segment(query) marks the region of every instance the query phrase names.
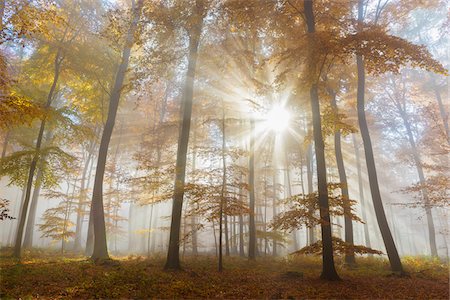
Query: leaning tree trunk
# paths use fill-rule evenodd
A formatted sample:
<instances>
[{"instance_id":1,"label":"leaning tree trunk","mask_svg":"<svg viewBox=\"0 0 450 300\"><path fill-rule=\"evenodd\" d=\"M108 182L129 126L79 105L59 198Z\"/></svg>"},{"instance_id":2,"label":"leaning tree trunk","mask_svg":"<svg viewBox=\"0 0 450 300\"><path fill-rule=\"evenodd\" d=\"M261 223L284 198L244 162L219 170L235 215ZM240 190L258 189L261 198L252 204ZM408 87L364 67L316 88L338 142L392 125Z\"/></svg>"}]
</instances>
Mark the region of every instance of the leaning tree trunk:
<instances>
[{"instance_id":1,"label":"leaning tree trunk","mask_svg":"<svg viewBox=\"0 0 450 300\"><path fill-rule=\"evenodd\" d=\"M430 249L432 257L437 257L438 255L437 247L436 242L436 236L434 223L427 189L425 188L426 181L422 164L422 161L418 150L407 114L403 109L399 103L396 103L397 108L401 116L405 127L412 152L413 157L417 172L418 172L419 182L422 188L421 189L422 196L425 207L426 216L429 238Z\"/></svg>"},{"instance_id":2,"label":"leaning tree trunk","mask_svg":"<svg viewBox=\"0 0 450 300\"><path fill-rule=\"evenodd\" d=\"M319 202L322 237L322 271L320 278L330 280L340 280L335 268L333 252L331 223L329 212L327 178L324 143L322 133L321 125L320 104L318 94L318 88L317 83L312 83L310 89L310 100L313 122L313 131L316 159L318 186ZM313 9L313 0L304 0L304 8L308 34L311 42L309 58L310 70L315 70L315 59L312 51L314 42L315 24Z\"/></svg>"},{"instance_id":3,"label":"leaning tree trunk","mask_svg":"<svg viewBox=\"0 0 450 300\"><path fill-rule=\"evenodd\" d=\"M22 206L22 211L20 217L13 255L15 257L20 259L21 253L23 233L24 233L25 222L27 217L28 207L29 206L34 177L38 161L43 139L44 131L45 131L46 119L44 118L41 122L35 148L34 150L35 152L32 159L28 173L28 178L27 180L25 197ZM60 73L61 68L61 64L64 58L61 47L59 47L56 54L54 64L54 73L53 82L47 97L47 101L45 106L45 110L48 110L51 106L53 100L57 85Z\"/></svg>"},{"instance_id":4,"label":"leaning tree trunk","mask_svg":"<svg viewBox=\"0 0 450 300\"><path fill-rule=\"evenodd\" d=\"M443 124L447 141L447 142L450 146L450 132L448 120L448 114L445 109L442 99L441 94L438 87L435 84L434 89L436 100L438 104L439 110Z\"/></svg>"},{"instance_id":5,"label":"leaning tree trunk","mask_svg":"<svg viewBox=\"0 0 450 300\"><path fill-rule=\"evenodd\" d=\"M392 271L403 273L403 267L388 224L381 197L378 181L377 174L373 152L372 144L367 123L365 112L365 69L363 57L357 53L356 59L357 63L357 75L358 79L357 94L357 104L358 120L364 147L367 168L370 188L376 216L382 237L384 242ZM358 5L358 20L362 26L363 18L363 0L359 0Z\"/></svg>"},{"instance_id":6,"label":"leaning tree trunk","mask_svg":"<svg viewBox=\"0 0 450 300\"><path fill-rule=\"evenodd\" d=\"M353 228L352 220L351 215L351 208L349 204L349 194L348 187L347 178L342 151L341 138L341 132L339 128L335 129L334 137L335 153L338 171L339 179L341 186L341 190L343 201L344 216L345 234L345 242L353 246L354 245ZM353 250L345 252L345 263L353 266L356 262ZM336 93L332 90L328 92L332 98L331 101L331 105L337 115L338 109L336 101Z\"/></svg>"},{"instance_id":7,"label":"leaning tree trunk","mask_svg":"<svg viewBox=\"0 0 450 300\"><path fill-rule=\"evenodd\" d=\"M139 0L133 8L133 17L131 25L128 31L122 55L122 59L117 72L114 85L111 93L107 119L104 127L100 144L97 164L92 199L92 210L94 237L94 247L92 257L94 261L98 262L109 258L107 247L106 233L103 200L103 182L107 156L109 144L113 130L124 80L128 66L132 47L134 43L134 38L143 5L143 0Z\"/></svg>"},{"instance_id":8,"label":"leaning tree trunk","mask_svg":"<svg viewBox=\"0 0 450 300\"><path fill-rule=\"evenodd\" d=\"M352 140L354 145L356 161L357 174L358 178L359 199L360 201L362 217L364 222L363 227L364 225L364 233L366 245L369 248L371 248L371 244L368 225L368 221L366 209L366 204L364 196L364 191L362 177L361 166L359 150L356 140L355 134L352 134ZM374 254L369 254L370 257Z\"/></svg>"},{"instance_id":9,"label":"leaning tree trunk","mask_svg":"<svg viewBox=\"0 0 450 300\"><path fill-rule=\"evenodd\" d=\"M38 203L42 182L43 173L41 169L38 169L35 182L33 193L30 206L28 219L27 221L24 239L23 244L23 249L28 249L32 248L33 242L33 236L36 216Z\"/></svg>"},{"instance_id":10,"label":"leaning tree trunk","mask_svg":"<svg viewBox=\"0 0 450 300\"><path fill-rule=\"evenodd\" d=\"M189 35L189 47L188 66L182 98L181 112L182 116L180 124L180 131L178 143L176 168L175 171L175 184L173 199L171 225L170 230L169 245L166 263L164 269L172 269L177 270L181 269L179 255L180 232L185 180L187 153L191 121L193 97L194 83L199 44L203 22L204 8L203 0L196 0L196 22L193 26L192 30Z\"/></svg>"}]
</instances>

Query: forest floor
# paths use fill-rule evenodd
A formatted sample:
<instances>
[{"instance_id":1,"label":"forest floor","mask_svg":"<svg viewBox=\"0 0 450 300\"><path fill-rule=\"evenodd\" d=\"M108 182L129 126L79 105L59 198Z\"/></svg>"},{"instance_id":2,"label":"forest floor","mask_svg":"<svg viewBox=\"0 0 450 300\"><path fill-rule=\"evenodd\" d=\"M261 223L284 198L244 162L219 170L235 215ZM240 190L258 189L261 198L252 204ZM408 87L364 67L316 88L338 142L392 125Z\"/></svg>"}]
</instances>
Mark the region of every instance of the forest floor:
<instances>
[{"instance_id":1,"label":"forest floor","mask_svg":"<svg viewBox=\"0 0 450 300\"><path fill-rule=\"evenodd\" d=\"M184 270L180 272L163 272L164 256L147 258L137 256L115 257L117 264L98 266L85 258L68 254L63 257L38 251L25 253L21 264L17 264L10 256L10 251L1 250L0 255L0 299L17 298L74 298L78 299L99 298L115 299L120 298L214 298L241 299L245 298L288 299L315 299L319 298L348 299L449 299L449 265L435 259L404 256L403 260L408 276L402 277L390 273L387 260L372 258L359 258L357 268L348 268L338 259L336 265L342 280L335 282L320 281L321 260L317 257L297 257L281 258L261 257L253 262L237 257L226 257L224 261L224 269L222 273L217 272L217 261L215 257L187 257L182 260Z\"/></svg>"}]
</instances>

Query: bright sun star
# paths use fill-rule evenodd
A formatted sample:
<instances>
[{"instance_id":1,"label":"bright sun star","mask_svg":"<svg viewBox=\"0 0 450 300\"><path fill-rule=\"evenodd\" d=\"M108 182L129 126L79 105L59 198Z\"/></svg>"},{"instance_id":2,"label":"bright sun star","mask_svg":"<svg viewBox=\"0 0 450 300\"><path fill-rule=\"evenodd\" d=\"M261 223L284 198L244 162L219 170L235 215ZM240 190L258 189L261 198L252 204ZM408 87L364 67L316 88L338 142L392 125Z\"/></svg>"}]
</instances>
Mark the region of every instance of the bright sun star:
<instances>
[{"instance_id":1,"label":"bright sun star","mask_svg":"<svg viewBox=\"0 0 450 300\"><path fill-rule=\"evenodd\" d=\"M288 128L290 120L290 114L288 110L287 110L283 107L279 105L276 105L269 111L266 117L266 127L276 133L280 133L284 131Z\"/></svg>"}]
</instances>

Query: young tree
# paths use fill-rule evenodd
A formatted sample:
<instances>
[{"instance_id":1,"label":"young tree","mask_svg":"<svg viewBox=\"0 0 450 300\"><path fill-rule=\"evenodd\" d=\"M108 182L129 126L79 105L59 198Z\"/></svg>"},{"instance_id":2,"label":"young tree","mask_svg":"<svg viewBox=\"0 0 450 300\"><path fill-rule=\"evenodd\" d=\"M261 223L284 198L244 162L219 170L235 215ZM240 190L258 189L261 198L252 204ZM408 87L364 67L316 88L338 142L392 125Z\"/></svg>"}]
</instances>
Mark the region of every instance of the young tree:
<instances>
[{"instance_id":1,"label":"young tree","mask_svg":"<svg viewBox=\"0 0 450 300\"><path fill-rule=\"evenodd\" d=\"M184 87L182 95L180 129L178 144L177 157L175 172L175 183L173 199L172 214L170 230L169 245L165 267L166 270L178 270L181 268L179 256L180 231L181 227L182 212L186 167L187 155L191 118L193 97L194 83L196 68L198 51L202 29L203 22L206 12L206 4L204 0L196 0L191 17L192 18L189 28L187 28L189 40L189 44L188 65Z\"/></svg>"},{"instance_id":2,"label":"young tree","mask_svg":"<svg viewBox=\"0 0 450 300\"><path fill-rule=\"evenodd\" d=\"M143 5L143 0L137 0L137 2L132 1L132 16L130 25L126 36L120 64L118 68L113 86L110 95L108 113L107 119L103 130L99 148L92 199L92 213L94 233L94 247L92 257L93 261L100 262L109 259L107 246L105 220L103 202L103 181L109 144L114 127L117 112L124 81L130 58L132 47L135 41L135 36L138 29L138 25Z\"/></svg>"}]
</instances>

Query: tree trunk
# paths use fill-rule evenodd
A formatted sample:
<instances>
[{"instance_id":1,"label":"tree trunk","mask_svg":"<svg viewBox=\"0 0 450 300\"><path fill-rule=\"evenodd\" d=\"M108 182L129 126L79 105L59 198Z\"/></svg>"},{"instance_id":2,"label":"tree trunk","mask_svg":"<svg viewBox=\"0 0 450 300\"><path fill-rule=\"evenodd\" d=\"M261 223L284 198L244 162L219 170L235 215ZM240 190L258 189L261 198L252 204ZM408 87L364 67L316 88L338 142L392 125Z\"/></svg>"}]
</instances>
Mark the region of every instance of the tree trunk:
<instances>
[{"instance_id":1,"label":"tree trunk","mask_svg":"<svg viewBox=\"0 0 450 300\"><path fill-rule=\"evenodd\" d=\"M353 228L352 220L351 215L351 208L349 204L349 193L348 188L347 177L345 169L341 143L341 133L339 129L336 129L334 135L335 153L339 177L339 179L341 186L341 190L343 201L344 216L345 234L345 242L353 246L354 245ZM349 251L345 253L345 263L350 265L354 265L356 263L355 256L353 251ZM338 109L336 101L336 93L332 90L328 92L332 98L331 101L331 105L337 115L338 113Z\"/></svg>"},{"instance_id":2,"label":"tree trunk","mask_svg":"<svg viewBox=\"0 0 450 300\"><path fill-rule=\"evenodd\" d=\"M447 142L450 146L450 132L448 120L448 115L443 104L440 92L437 86L435 86L434 89L436 100L437 100L440 113L441 117L443 123L447 141Z\"/></svg>"},{"instance_id":3,"label":"tree trunk","mask_svg":"<svg viewBox=\"0 0 450 300\"><path fill-rule=\"evenodd\" d=\"M277 214L277 190L276 185L277 187L277 182L276 178L277 174L276 169L274 169L273 178L273 203L272 208L273 218L275 218ZM275 258L277 255L277 241L275 237L274 237L272 241L273 243L272 250L272 254Z\"/></svg>"},{"instance_id":4,"label":"tree trunk","mask_svg":"<svg viewBox=\"0 0 450 300\"><path fill-rule=\"evenodd\" d=\"M1 159L4 159L6 155L7 148L9 141L9 140L11 133L10 131L7 131L5 135L1 157ZM0 162L0 168L1 166L1 160Z\"/></svg>"},{"instance_id":5,"label":"tree trunk","mask_svg":"<svg viewBox=\"0 0 450 300\"><path fill-rule=\"evenodd\" d=\"M26 226L25 235L23 243L23 249L31 249L33 244L33 238L34 228L37 210L39 196L42 182L42 178L43 174L41 169L38 169L35 182L31 203L29 211L29 214Z\"/></svg>"},{"instance_id":6,"label":"tree trunk","mask_svg":"<svg viewBox=\"0 0 450 300\"><path fill-rule=\"evenodd\" d=\"M84 215L84 208L86 197L86 190L87 188L86 183L86 179L87 175L93 155L94 148L95 143L93 139L88 150L88 156L86 160L85 165L83 169L80 185L80 190L78 206L77 211L77 215L75 235L74 246L74 251L80 251L82 248L81 240L82 236L82 232Z\"/></svg>"},{"instance_id":7,"label":"tree trunk","mask_svg":"<svg viewBox=\"0 0 450 300\"><path fill-rule=\"evenodd\" d=\"M403 273L403 267L396 247L388 224L380 193L376 169L373 152L372 144L366 119L365 110L365 69L363 57L358 54L356 58L357 62L357 75L358 79L357 94L357 104L358 120L364 147L367 168L371 193L377 220L391 266L392 271ZM364 0L358 0L358 20L362 26L363 18Z\"/></svg>"},{"instance_id":8,"label":"tree trunk","mask_svg":"<svg viewBox=\"0 0 450 300\"><path fill-rule=\"evenodd\" d=\"M254 124L254 120L250 119L250 125L251 129L250 130L251 134L250 139L249 164L249 178L248 176L249 183L249 187L248 185L249 191L249 242L248 257L251 261L256 259L256 235L255 212L255 182L254 177L255 179L254 162L254 132L255 128Z\"/></svg>"},{"instance_id":9,"label":"tree trunk","mask_svg":"<svg viewBox=\"0 0 450 300\"><path fill-rule=\"evenodd\" d=\"M107 247L106 233L103 200L103 182L107 156L109 144L113 130L124 80L128 65L132 47L134 43L134 35L136 31L142 8L143 0L139 0L133 10L133 19L127 34L125 43L122 55L122 59L117 72L114 85L111 93L107 120L103 131L99 149L92 199L92 211L94 235L94 247L92 257L93 260L98 262L109 258Z\"/></svg>"},{"instance_id":10,"label":"tree trunk","mask_svg":"<svg viewBox=\"0 0 450 300\"><path fill-rule=\"evenodd\" d=\"M364 225L364 233L366 245L369 248L371 248L371 244L368 225L368 220L366 210L366 203L364 197L364 192L361 168L359 149L357 145L355 134L352 134L352 140L354 145L356 161L356 164L358 180L359 195L361 208L362 216L364 222L363 227ZM373 254L369 254L370 257Z\"/></svg>"},{"instance_id":11,"label":"tree trunk","mask_svg":"<svg viewBox=\"0 0 450 300\"><path fill-rule=\"evenodd\" d=\"M310 99L313 122L313 132L316 158L316 162L318 182L319 201L321 225L322 237L322 258L323 262L322 269L321 278L328 280L340 280L335 268L333 252L331 223L329 214L328 191L324 143L322 135L321 123L320 106L317 83L312 83L310 89ZM313 9L313 0L304 0L304 8L307 27L307 31L311 39L311 43L315 32L315 23ZM310 70L315 70L315 61L312 50L312 44L311 46L309 62L310 66Z\"/></svg>"},{"instance_id":12,"label":"tree trunk","mask_svg":"<svg viewBox=\"0 0 450 300\"><path fill-rule=\"evenodd\" d=\"M312 148L313 148L312 144L309 144L308 147L306 157L307 180L308 186L307 193L309 194L313 193L313 159L312 161L313 152ZM314 244L316 241L314 226L312 226L308 228L309 238L309 245ZM314 214L314 207L309 207L307 212L311 215Z\"/></svg>"},{"instance_id":13,"label":"tree trunk","mask_svg":"<svg viewBox=\"0 0 450 300\"><path fill-rule=\"evenodd\" d=\"M418 172L419 182L422 187L421 190L423 200L425 207L426 216L428 228L429 240L431 254L434 258L438 256L436 241L436 236L434 223L430 204L427 190L425 186L426 182L421 158L417 147L408 117L406 111L404 111L399 103L396 103L397 108L401 116L405 127L407 132L408 139L412 152L413 157L417 172Z\"/></svg>"},{"instance_id":14,"label":"tree trunk","mask_svg":"<svg viewBox=\"0 0 450 300\"><path fill-rule=\"evenodd\" d=\"M13 256L20 259L21 253L22 241L25 224L26 219L31 195L31 190L33 185L33 181L39 157L39 153L41 149L46 122L45 117L41 122L39 131L38 136L36 142L35 151L30 165L26 187L26 191L21 214L18 226L18 230L16 238ZM49 91L46 102L45 109L46 110L50 108L53 100L57 85L60 74L61 64L64 58L62 52L61 47L59 47L56 54L54 64L54 73L53 82Z\"/></svg>"},{"instance_id":15,"label":"tree trunk","mask_svg":"<svg viewBox=\"0 0 450 300\"><path fill-rule=\"evenodd\" d=\"M182 116L180 124L180 131L178 143L174 193L173 198L172 214L170 231L169 244L167 259L164 269L168 270L170 269L177 270L181 269L179 255L180 230L185 181L185 177L187 154L190 127L191 123L192 108L194 84L199 42L202 28L204 12L204 7L203 0L196 0L196 8L197 21L193 26L192 32L189 33L189 47L188 68L182 97L181 112Z\"/></svg>"},{"instance_id":16,"label":"tree trunk","mask_svg":"<svg viewBox=\"0 0 450 300\"><path fill-rule=\"evenodd\" d=\"M225 108L223 107L222 122L222 166L223 170L222 177L222 183L220 203L219 218L219 264L218 269L221 273L223 269L223 264L222 247L223 249L222 240L222 230L223 232L222 223L225 216L225 237L226 251L226 255L229 256L228 229L227 222L226 218L227 218L226 212L224 217L224 209L226 210L226 194L227 192L226 188L227 184L226 175L226 137L225 114ZM223 103L222 101L222 107Z\"/></svg>"},{"instance_id":17,"label":"tree trunk","mask_svg":"<svg viewBox=\"0 0 450 300\"><path fill-rule=\"evenodd\" d=\"M285 186L287 186L287 195L286 195L288 198L292 196L292 189L290 172L289 165L288 154L286 150L285 152L285 165L286 175L284 179L285 181ZM297 236L297 232L298 232L295 228L291 233L293 241L293 252L298 250L299 246Z\"/></svg>"}]
</instances>

